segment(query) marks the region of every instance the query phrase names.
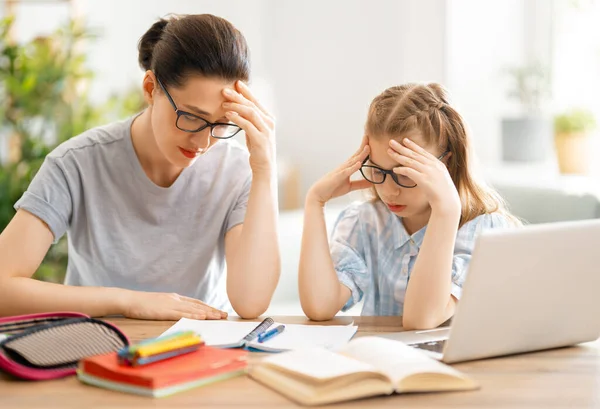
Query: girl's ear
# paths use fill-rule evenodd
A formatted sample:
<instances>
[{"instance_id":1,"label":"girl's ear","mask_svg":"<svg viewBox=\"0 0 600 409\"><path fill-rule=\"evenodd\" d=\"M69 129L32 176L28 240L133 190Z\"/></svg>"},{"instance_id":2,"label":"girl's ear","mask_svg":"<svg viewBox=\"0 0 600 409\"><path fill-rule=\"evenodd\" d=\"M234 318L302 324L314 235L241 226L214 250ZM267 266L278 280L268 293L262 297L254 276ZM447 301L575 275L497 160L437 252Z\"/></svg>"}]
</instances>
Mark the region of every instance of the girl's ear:
<instances>
[{"instance_id":1,"label":"girl's ear","mask_svg":"<svg viewBox=\"0 0 600 409\"><path fill-rule=\"evenodd\" d=\"M144 98L148 105L152 107L154 100L154 94L157 88L157 82L155 74L151 70L147 70L144 76L142 85Z\"/></svg>"}]
</instances>

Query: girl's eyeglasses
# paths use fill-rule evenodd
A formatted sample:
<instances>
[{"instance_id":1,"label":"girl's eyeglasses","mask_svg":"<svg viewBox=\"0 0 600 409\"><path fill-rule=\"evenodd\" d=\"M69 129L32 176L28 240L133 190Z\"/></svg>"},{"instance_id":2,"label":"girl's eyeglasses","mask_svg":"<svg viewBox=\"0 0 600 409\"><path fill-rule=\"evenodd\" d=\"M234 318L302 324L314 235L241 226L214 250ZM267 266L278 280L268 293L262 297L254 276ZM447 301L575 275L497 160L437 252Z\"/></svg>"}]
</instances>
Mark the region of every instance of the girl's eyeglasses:
<instances>
[{"instance_id":1,"label":"girl's eyeglasses","mask_svg":"<svg viewBox=\"0 0 600 409\"><path fill-rule=\"evenodd\" d=\"M405 188L413 188L417 186L416 182L406 176L394 173L393 170L387 170L374 165L369 165L365 164L371 159L368 156L363 163L360 169L362 176L368 181L374 184L383 184L385 181L388 174L394 181L398 185ZM443 159L450 151L448 149L436 159L440 160Z\"/></svg>"}]
</instances>

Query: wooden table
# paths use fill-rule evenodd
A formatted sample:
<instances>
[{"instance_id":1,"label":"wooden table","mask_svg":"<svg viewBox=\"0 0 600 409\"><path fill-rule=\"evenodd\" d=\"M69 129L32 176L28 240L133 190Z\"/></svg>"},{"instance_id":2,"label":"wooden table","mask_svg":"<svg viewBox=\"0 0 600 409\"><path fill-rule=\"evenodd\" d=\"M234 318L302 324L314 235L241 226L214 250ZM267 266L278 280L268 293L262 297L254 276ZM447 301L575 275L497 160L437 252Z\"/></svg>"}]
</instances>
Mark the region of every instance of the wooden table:
<instances>
[{"instance_id":1,"label":"wooden table","mask_svg":"<svg viewBox=\"0 0 600 409\"><path fill-rule=\"evenodd\" d=\"M448 407L467 408L581 408L600 407L600 342L594 342L575 347L460 364L454 367L468 374L481 383L482 387L479 391L404 395L374 398L327 406L332 408L361 407L420 408ZM264 409L298 407L298 405L247 377L241 377L160 399L153 399L115 392L81 384L75 377L53 381L35 382L18 381L1 374L0 379L0 409L11 408L152 408L156 407L191 408L212 408L235 407ZM395 317L340 317L328 323L335 324L348 324L353 320L359 327L357 337L381 332L401 331L401 320ZM157 336L174 323L168 322L139 321L120 318L106 319L116 324L134 341ZM278 322L310 324L304 317L274 317Z\"/></svg>"}]
</instances>

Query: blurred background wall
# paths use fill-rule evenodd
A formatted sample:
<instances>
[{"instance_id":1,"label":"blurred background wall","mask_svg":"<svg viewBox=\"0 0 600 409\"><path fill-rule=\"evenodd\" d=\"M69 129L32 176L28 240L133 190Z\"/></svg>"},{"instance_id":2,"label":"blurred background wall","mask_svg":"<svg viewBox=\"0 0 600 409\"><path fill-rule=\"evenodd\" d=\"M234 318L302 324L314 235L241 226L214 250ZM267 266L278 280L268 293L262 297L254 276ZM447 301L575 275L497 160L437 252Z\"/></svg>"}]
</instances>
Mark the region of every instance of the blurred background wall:
<instances>
[{"instance_id":1,"label":"blurred background wall","mask_svg":"<svg viewBox=\"0 0 600 409\"><path fill-rule=\"evenodd\" d=\"M455 104L468 123L483 176L501 191L515 212L529 223L599 217L600 175L598 138L595 123L600 114L600 3L596 0L245 0L69 0L0 0L0 17L14 19L10 29L2 33L0 105L0 157L3 163L0 177L0 231L12 215L12 204L21 194L43 157L55 144L89 127L126 116L144 108L139 96L142 73L137 63L137 40L157 18L173 13L212 13L230 20L246 37L252 52L252 85L256 94L276 115L283 233L285 237L284 269L290 282L294 281L300 230L303 198L310 185L353 153L360 141L370 99L390 86L407 82L440 82L449 89ZM29 55L28 76L7 69L11 47L21 47L22 61ZM64 90L45 89L30 78L45 78L56 84L66 84ZM82 32L69 31L66 41L64 31L69 21L78 22ZM69 69L51 62L59 60L58 54L70 59ZM282 299L292 298L293 284L282 293ZM334 203L327 216L332 220L339 209ZM361 195L338 200L339 206Z\"/></svg>"}]
</instances>

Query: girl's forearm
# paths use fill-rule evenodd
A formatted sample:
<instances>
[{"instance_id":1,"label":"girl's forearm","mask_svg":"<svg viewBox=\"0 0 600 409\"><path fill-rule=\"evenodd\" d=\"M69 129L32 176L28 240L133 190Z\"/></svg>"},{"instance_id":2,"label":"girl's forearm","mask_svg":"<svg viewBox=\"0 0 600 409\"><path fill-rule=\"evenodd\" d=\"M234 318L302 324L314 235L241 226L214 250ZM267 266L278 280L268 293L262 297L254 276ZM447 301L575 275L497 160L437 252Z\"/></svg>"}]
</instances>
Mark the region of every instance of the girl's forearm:
<instances>
[{"instance_id":1,"label":"girl's forearm","mask_svg":"<svg viewBox=\"0 0 600 409\"><path fill-rule=\"evenodd\" d=\"M350 290L340 282L335 271L329 248L323 205L316 200L311 199L310 194L306 201L305 207L304 224L299 267L299 287L301 304L304 312L310 319L322 321L332 319L350 297Z\"/></svg>"},{"instance_id":2,"label":"girl's forearm","mask_svg":"<svg viewBox=\"0 0 600 409\"><path fill-rule=\"evenodd\" d=\"M416 329L423 329L436 327L451 317L454 311L455 302L451 295L451 274L455 242L460 215L453 215L432 211L423 243L421 247L408 284L405 297L403 317L403 324L405 328Z\"/></svg>"}]
</instances>

